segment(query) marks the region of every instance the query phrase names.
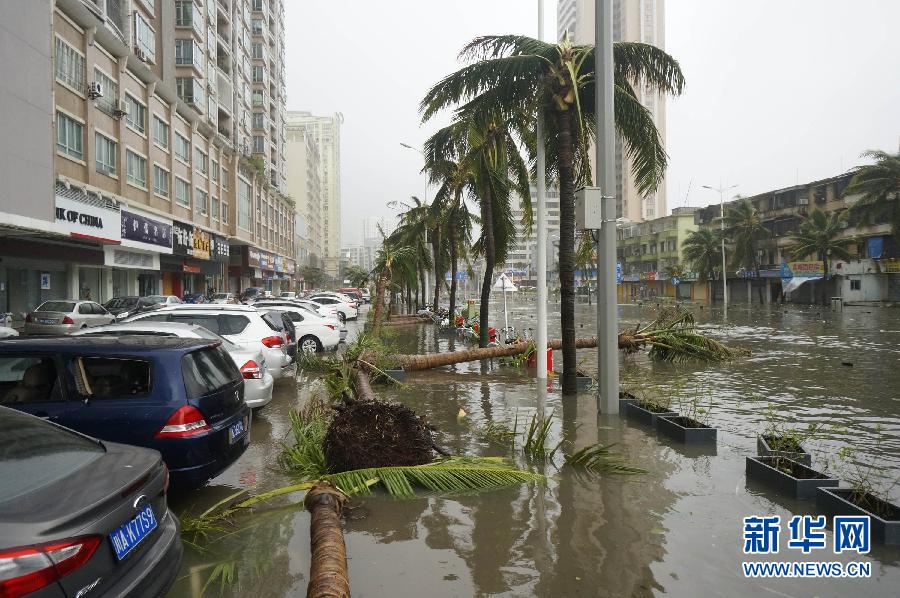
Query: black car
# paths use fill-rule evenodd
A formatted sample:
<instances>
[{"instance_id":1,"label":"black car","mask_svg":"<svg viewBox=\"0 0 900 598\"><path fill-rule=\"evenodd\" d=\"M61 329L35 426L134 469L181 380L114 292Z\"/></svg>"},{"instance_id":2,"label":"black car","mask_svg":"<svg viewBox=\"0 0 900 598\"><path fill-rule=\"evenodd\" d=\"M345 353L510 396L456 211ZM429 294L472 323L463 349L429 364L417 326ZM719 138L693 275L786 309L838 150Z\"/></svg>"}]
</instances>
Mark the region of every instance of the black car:
<instances>
[{"instance_id":1,"label":"black car","mask_svg":"<svg viewBox=\"0 0 900 598\"><path fill-rule=\"evenodd\" d=\"M179 523L167 506L168 472L157 451L96 440L27 414L0 406L0 518L0 597L126 596L160 596L172 585L180 568L183 550L179 535Z\"/></svg>"}]
</instances>

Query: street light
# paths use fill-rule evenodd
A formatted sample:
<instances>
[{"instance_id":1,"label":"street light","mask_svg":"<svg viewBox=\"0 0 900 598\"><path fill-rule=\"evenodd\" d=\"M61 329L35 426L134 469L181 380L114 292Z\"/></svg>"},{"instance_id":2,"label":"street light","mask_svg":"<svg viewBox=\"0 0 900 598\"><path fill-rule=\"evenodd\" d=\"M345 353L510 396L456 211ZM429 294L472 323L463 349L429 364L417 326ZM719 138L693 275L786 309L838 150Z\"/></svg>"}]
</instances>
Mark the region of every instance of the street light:
<instances>
[{"instance_id":1,"label":"street light","mask_svg":"<svg viewBox=\"0 0 900 598\"><path fill-rule=\"evenodd\" d=\"M739 185L734 185L727 187L715 187L704 185L701 188L717 191L720 195L720 217L722 236L721 242L722 264L722 275L724 318L727 318L727 279L724 229L725 231L724 212L724 192L737 187Z\"/></svg>"},{"instance_id":2,"label":"street light","mask_svg":"<svg viewBox=\"0 0 900 598\"><path fill-rule=\"evenodd\" d=\"M425 273L425 289L423 289L423 298L426 308L428 303L428 296L430 272L426 268ZM400 145L405 148L418 152L422 157L424 163L425 155L423 151L413 146L400 141ZM427 203L428 177L426 173L425 178L425 185L423 197L422 199L423 203ZM425 240L427 245L427 236ZM437 310L437 306L435 306L435 311ZM435 259L433 255L431 259ZM453 317L451 313L451 318Z\"/></svg>"}]
</instances>

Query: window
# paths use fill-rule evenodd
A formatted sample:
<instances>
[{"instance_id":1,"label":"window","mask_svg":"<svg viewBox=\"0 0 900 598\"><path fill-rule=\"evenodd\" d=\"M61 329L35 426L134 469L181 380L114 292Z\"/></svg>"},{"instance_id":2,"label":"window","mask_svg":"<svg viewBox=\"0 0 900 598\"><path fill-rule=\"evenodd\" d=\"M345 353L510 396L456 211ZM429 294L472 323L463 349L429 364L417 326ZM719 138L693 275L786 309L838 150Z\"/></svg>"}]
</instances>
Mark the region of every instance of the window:
<instances>
[{"instance_id":1,"label":"window","mask_svg":"<svg viewBox=\"0 0 900 598\"><path fill-rule=\"evenodd\" d=\"M80 93L84 93L86 72L85 67L85 59L76 49L57 36L55 46L55 75L57 80Z\"/></svg>"},{"instance_id":2,"label":"window","mask_svg":"<svg viewBox=\"0 0 900 598\"><path fill-rule=\"evenodd\" d=\"M119 96L118 85L114 80L98 69L95 69L94 80L101 85L103 95L95 100L97 107L108 114L111 114L117 107L117 101Z\"/></svg>"},{"instance_id":3,"label":"window","mask_svg":"<svg viewBox=\"0 0 900 598\"><path fill-rule=\"evenodd\" d=\"M194 39L175 39L176 59L176 64L184 66L193 66L201 71L204 69L203 58L203 51L199 44Z\"/></svg>"},{"instance_id":4,"label":"window","mask_svg":"<svg viewBox=\"0 0 900 598\"><path fill-rule=\"evenodd\" d=\"M263 19L256 18L252 20L252 34L255 36L259 36L263 35L263 31L264 23Z\"/></svg>"},{"instance_id":5,"label":"window","mask_svg":"<svg viewBox=\"0 0 900 598\"><path fill-rule=\"evenodd\" d=\"M170 193L170 173L158 165L154 165L154 183L153 190L155 194L163 197L168 198Z\"/></svg>"},{"instance_id":6,"label":"window","mask_svg":"<svg viewBox=\"0 0 900 598\"><path fill-rule=\"evenodd\" d=\"M199 110L203 106L205 99L203 88L198 79L194 77L176 77L176 90L179 97L182 101L191 105Z\"/></svg>"},{"instance_id":7,"label":"window","mask_svg":"<svg viewBox=\"0 0 900 598\"><path fill-rule=\"evenodd\" d=\"M130 150L126 150L126 180L132 184L142 188L146 188L146 180L147 160L140 156Z\"/></svg>"},{"instance_id":8,"label":"window","mask_svg":"<svg viewBox=\"0 0 900 598\"><path fill-rule=\"evenodd\" d=\"M77 159L83 159L83 125L64 114L57 112L57 150L61 153Z\"/></svg>"},{"instance_id":9,"label":"window","mask_svg":"<svg viewBox=\"0 0 900 598\"><path fill-rule=\"evenodd\" d=\"M219 208L219 203L218 198L212 197L210 203L210 214L213 219L218 220L220 215Z\"/></svg>"},{"instance_id":10,"label":"window","mask_svg":"<svg viewBox=\"0 0 900 598\"><path fill-rule=\"evenodd\" d=\"M175 4L176 14L176 27L192 27L199 35L203 36L203 20L201 12L197 9L192 0L177 0ZM215 6L211 2L210 6Z\"/></svg>"},{"instance_id":11,"label":"window","mask_svg":"<svg viewBox=\"0 0 900 598\"><path fill-rule=\"evenodd\" d=\"M254 42L252 45L252 57L255 59L264 59L263 48L263 43L259 42Z\"/></svg>"},{"instance_id":12,"label":"window","mask_svg":"<svg viewBox=\"0 0 900 598\"><path fill-rule=\"evenodd\" d=\"M190 141L180 134L176 132L175 137L175 157L186 164L190 164Z\"/></svg>"},{"instance_id":13,"label":"window","mask_svg":"<svg viewBox=\"0 0 900 598\"><path fill-rule=\"evenodd\" d=\"M210 167L210 172L213 182L218 182L219 178L219 165L217 161L213 160L212 159Z\"/></svg>"},{"instance_id":14,"label":"window","mask_svg":"<svg viewBox=\"0 0 900 598\"><path fill-rule=\"evenodd\" d=\"M141 13L135 11L134 15L135 19L135 42L138 51L143 52L147 59L152 62L155 61L155 31Z\"/></svg>"},{"instance_id":15,"label":"window","mask_svg":"<svg viewBox=\"0 0 900 598\"><path fill-rule=\"evenodd\" d=\"M153 141L159 146L164 149L168 149L169 145L170 129L168 124L157 116L153 115L153 125L152 129L153 133Z\"/></svg>"},{"instance_id":16,"label":"window","mask_svg":"<svg viewBox=\"0 0 900 598\"><path fill-rule=\"evenodd\" d=\"M265 113L261 112L256 112L258 113L253 113L252 118L252 127L255 129L265 129Z\"/></svg>"},{"instance_id":17,"label":"window","mask_svg":"<svg viewBox=\"0 0 900 598\"><path fill-rule=\"evenodd\" d=\"M116 176L117 172L117 143L99 133L95 133L95 142L96 168L97 172L111 176Z\"/></svg>"},{"instance_id":18,"label":"window","mask_svg":"<svg viewBox=\"0 0 900 598\"><path fill-rule=\"evenodd\" d=\"M850 290L853 290L857 291L861 290L861 280L852 280L851 278L850 283Z\"/></svg>"},{"instance_id":19,"label":"window","mask_svg":"<svg viewBox=\"0 0 900 598\"><path fill-rule=\"evenodd\" d=\"M180 178L176 177L175 180L175 199L176 203L186 206L190 206L190 186L188 182Z\"/></svg>"},{"instance_id":20,"label":"window","mask_svg":"<svg viewBox=\"0 0 900 598\"><path fill-rule=\"evenodd\" d=\"M264 67L260 65L254 65L252 68L252 79L253 83L264 83Z\"/></svg>"},{"instance_id":21,"label":"window","mask_svg":"<svg viewBox=\"0 0 900 598\"><path fill-rule=\"evenodd\" d=\"M208 171L208 155L204 152L198 148L196 148L195 153L195 165L196 171L204 175L206 175Z\"/></svg>"},{"instance_id":22,"label":"window","mask_svg":"<svg viewBox=\"0 0 900 598\"><path fill-rule=\"evenodd\" d=\"M229 171L223 166L221 176L223 189L228 190L229 188Z\"/></svg>"},{"instance_id":23,"label":"window","mask_svg":"<svg viewBox=\"0 0 900 598\"><path fill-rule=\"evenodd\" d=\"M262 136L253 136L253 153L260 154L265 154L265 138Z\"/></svg>"},{"instance_id":24,"label":"window","mask_svg":"<svg viewBox=\"0 0 900 598\"><path fill-rule=\"evenodd\" d=\"M241 375L234 362L221 346L217 346L190 352L182 358L182 374L189 399L195 399L212 394L228 386L240 384Z\"/></svg>"},{"instance_id":25,"label":"window","mask_svg":"<svg viewBox=\"0 0 900 598\"><path fill-rule=\"evenodd\" d=\"M251 192L250 185L239 177L237 184L237 226L248 231L251 230L251 200L250 196Z\"/></svg>"},{"instance_id":26,"label":"window","mask_svg":"<svg viewBox=\"0 0 900 598\"><path fill-rule=\"evenodd\" d=\"M206 192L198 188L195 188L194 193L194 209L203 215L207 214L208 208L207 201L208 203L208 196Z\"/></svg>"},{"instance_id":27,"label":"window","mask_svg":"<svg viewBox=\"0 0 900 598\"><path fill-rule=\"evenodd\" d=\"M0 383L0 403L34 403L55 400L61 400L60 390L53 358L49 357L31 356L24 357L4 355L0 359L0 368L4 374ZM10 417L5 413L3 418Z\"/></svg>"},{"instance_id":28,"label":"window","mask_svg":"<svg viewBox=\"0 0 900 598\"><path fill-rule=\"evenodd\" d=\"M94 399L122 399L132 397L146 396L149 392L151 387L151 367L148 361L133 359L98 357L82 357L75 360L81 364L70 367L76 377L76 387L80 395Z\"/></svg>"},{"instance_id":29,"label":"window","mask_svg":"<svg viewBox=\"0 0 900 598\"><path fill-rule=\"evenodd\" d=\"M127 126L141 134L145 134L147 110L145 106L137 101L134 97L126 93L125 97L126 109L125 121Z\"/></svg>"},{"instance_id":30,"label":"window","mask_svg":"<svg viewBox=\"0 0 900 598\"><path fill-rule=\"evenodd\" d=\"M154 0L140 0L140 2L152 15L155 11L154 2Z\"/></svg>"},{"instance_id":31,"label":"window","mask_svg":"<svg viewBox=\"0 0 900 598\"><path fill-rule=\"evenodd\" d=\"M254 90L252 93L252 100L251 98L252 105L256 107L263 106L264 102L264 95L263 91L259 90Z\"/></svg>"}]
</instances>

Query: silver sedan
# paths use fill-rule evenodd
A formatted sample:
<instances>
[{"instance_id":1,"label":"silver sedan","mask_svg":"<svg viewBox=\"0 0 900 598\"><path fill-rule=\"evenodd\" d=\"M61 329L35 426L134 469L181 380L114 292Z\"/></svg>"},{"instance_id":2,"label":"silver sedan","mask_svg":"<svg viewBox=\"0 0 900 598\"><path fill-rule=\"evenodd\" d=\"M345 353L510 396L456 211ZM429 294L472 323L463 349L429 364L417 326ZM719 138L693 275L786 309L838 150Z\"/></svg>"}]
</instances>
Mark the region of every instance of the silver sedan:
<instances>
[{"instance_id":1,"label":"silver sedan","mask_svg":"<svg viewBox=\"0 0 900 598\"><path fill-rule=\"evenodd\" d=\"M43 303L34 311L27 314L24 326L24 334L35 334L54 335L67 334L81 329L109 324L115 322L115 316L111 314L101 305L93 301L81 300L51 300Z\"/></svg>"}]
</instances>

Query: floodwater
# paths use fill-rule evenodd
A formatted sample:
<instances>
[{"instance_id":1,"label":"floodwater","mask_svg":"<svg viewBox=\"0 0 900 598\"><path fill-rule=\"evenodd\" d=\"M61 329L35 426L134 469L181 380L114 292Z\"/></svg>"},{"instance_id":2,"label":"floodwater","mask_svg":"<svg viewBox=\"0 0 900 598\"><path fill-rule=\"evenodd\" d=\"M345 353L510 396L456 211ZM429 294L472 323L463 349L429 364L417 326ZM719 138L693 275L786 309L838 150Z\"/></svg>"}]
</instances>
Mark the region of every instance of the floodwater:
<instances>
[{"instance_id":1,"label":"floodwater","mask_svg":"<svg viewBox=\"0 0 900 598\"><path fill-rule=\"evenodd\" d=\"M807 555L783 548L788 534L783 530L781 554L767 558L742 555L742 518L751 515L781 515L783 525L793 514L816 514L814 504L786 499L745 480L744 457L755 454L755 436L764 426L767 405L796 426L825 422L827 430L807 448L814 453L814 464L846 478L852 468L874 464L875 481L896 500L900 460L900 311L882 308L845 308L841 313L813 306L730 307L727 324L719 311L696 310L697 320L707 333L725 342L752 349L752 356L732 363L709 366L654 364L641 355L622 359L622 381L629 389L672 398L676 410L689 410L697 397L720 432L716 448L686 448L625 417L597 415L593 391L562 399L555 381L545 393L524 370L495 363L470 363L434 371L409 373L405 387L377 387L378 396L410 404L438 428L438 443L458 454L508 456L525 466L520 449L492 442L477 431L486 421L520 425L540 409L553 416L553 438L564 440L565 451L595 443L618 443L616 448L649 474L633 477L594 476L546 464L547 484L519 486L475 495L394 500L379 494L352 501L344 523L353 596L761 596L896 596L900 581L900 549L875 547L869 555L834 555L830 547ZM187 548L182 574L171 596L199 596L216 569L233 572L234 579L223 586L210 582L205 595L304 596L309 566L309 517L287 498L252 516L237 518L233 529L198 549ZM277 469L275 458L289 430L288 413L322 387L302 374L295 380L278 382L274 400L253 419L251 448L236 464L206 487L171 500L176 512L197 512L243 489L257 493L290 483ZM752 560L867 562L873 567L870 580L744 579L740 562ZM390 341L405 352L447 350L464 346L453 336L435 335L432 326L405 327ZM521 330L534 325L534 302L520 300L509 305L510 324ZM655 306L619 306L621 328L654 319ZM579 335L594 335L595 307L578 305ZM596 351L579 351L580 369L596 372ZM558 336L558 306L550 305L551 338ZM857 449L851 459L835 459L842 446ZM492 306L498 322L502 325L502 302Z\"/></svg>"}]
</instances>

